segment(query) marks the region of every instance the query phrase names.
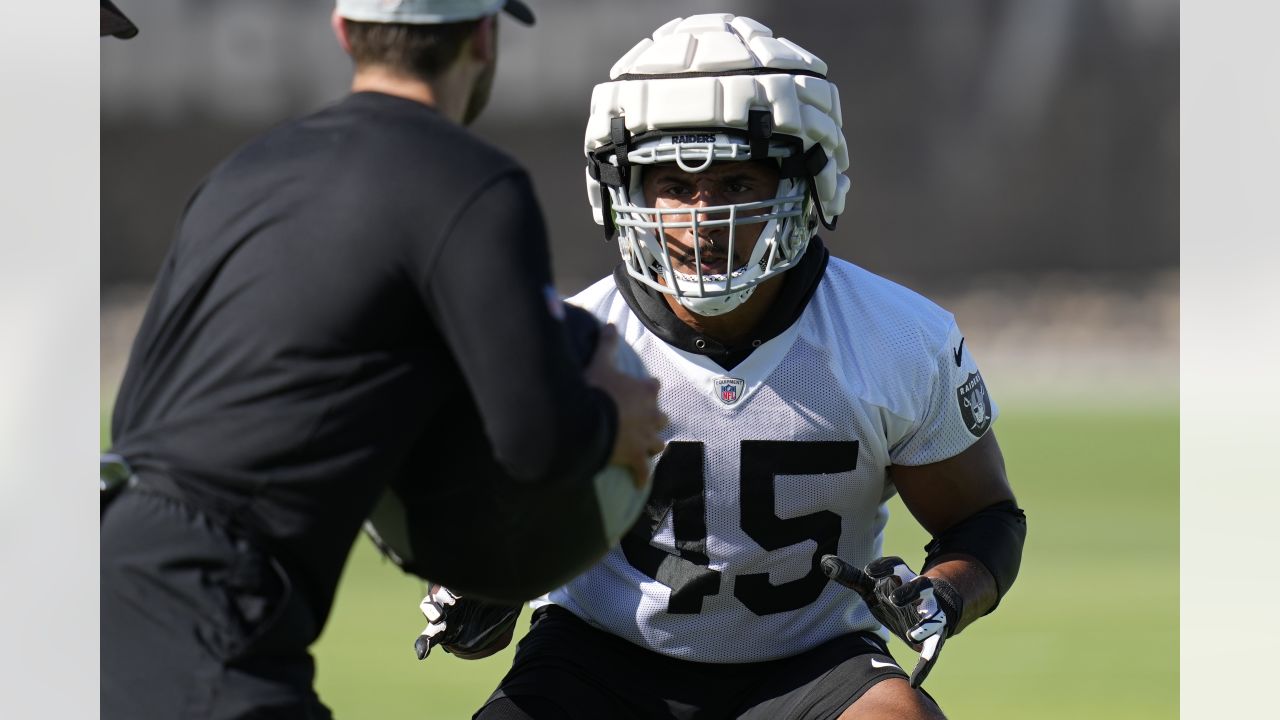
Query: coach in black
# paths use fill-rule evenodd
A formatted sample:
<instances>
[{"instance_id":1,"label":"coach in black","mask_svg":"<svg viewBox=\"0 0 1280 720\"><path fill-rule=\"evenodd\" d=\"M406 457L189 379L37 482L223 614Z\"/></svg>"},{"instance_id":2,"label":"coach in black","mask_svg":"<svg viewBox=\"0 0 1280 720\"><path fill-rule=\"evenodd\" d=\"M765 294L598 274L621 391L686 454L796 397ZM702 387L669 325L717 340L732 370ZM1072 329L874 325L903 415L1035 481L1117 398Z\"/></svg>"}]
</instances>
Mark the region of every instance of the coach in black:
<instances>
[{"instance_id":1,"label":"coach in black","mask_svg":"<svg viewBox=\"0 0 1280 720\"><path fill-rule=\"evenodd\" d=\"M101 697L103 718L329 717L311 686L314 668L307 650L325 623L342 567L361 523L387 484L415 475L443 490L468 478L432 476L431 456L493 456L516 483L587 483L608 462L629 466L638 479L647 475L647 456L661 449L655 382L621 375L600 350L584 372L569 345L552 285L544 224L526 173L512 159L462 129L485 104L495 65L497 12L504 10L528 25L534 16L517 0L338 0L333 28L356 65L352 96L334 106L274 129L241 149L212 172L189 202L142 323L113 413L113 450L134 480L103 512L101 532Z\"/></svg>"}]
</instances>

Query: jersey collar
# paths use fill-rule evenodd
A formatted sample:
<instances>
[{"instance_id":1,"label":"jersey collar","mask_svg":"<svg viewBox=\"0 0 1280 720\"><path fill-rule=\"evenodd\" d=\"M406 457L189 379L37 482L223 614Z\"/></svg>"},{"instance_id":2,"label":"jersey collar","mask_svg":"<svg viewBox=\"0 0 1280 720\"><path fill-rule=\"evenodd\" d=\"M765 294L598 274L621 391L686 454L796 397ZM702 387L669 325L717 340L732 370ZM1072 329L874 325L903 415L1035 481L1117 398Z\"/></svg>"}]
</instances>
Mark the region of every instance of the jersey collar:
<instances>
[{"instance_id":1,"label":"jersey collar","mask_svg":"<svg viewBox=\"0 0 1280 720\"><path fill-rule=\"evenodd\" d=\"M829 255L819 237L810 239L805 255L797 265L783 274L784 284L777 297L749 338L736 345L728 345L694 331L674 314L660 292L634 281L621 263L614 269L615 283L627 304L648 330L663 341L683 351L708 357L728 372L748 357L755 348L787 330L802 314L823 276Z\"/></svg>"}]
</instances>

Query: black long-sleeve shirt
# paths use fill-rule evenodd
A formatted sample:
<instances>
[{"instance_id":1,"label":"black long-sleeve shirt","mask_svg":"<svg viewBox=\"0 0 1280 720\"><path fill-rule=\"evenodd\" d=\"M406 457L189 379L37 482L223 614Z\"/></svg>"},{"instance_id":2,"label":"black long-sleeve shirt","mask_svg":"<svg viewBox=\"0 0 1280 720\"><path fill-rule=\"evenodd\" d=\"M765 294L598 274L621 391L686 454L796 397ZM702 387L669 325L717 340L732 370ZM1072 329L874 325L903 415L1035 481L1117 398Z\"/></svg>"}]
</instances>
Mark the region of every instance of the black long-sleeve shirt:
<instances>
[{"instance_id":1,"label":"black long-sleeve shirt","mask_svg":"<svg viewBox=\"0 0 1280 720\"><path fill-rule=\"evenodd\" d=\"M613 442L617 415L607 396L585 384L549 297L552 285L544 223L527 175L512 159L420 103L376 93L359 93L332 107L265 133L215 169L189 202L137 337L113 415L113 446L143 475L162 472L193 501L228 516L263 540L298 577L322 626L350 545L379 493L391 482L411 475L424 483L464 482L432 475L431 455L490 453L516 479L536 483L577 482L603 467ZM438 435L464 420L486 432L441 446Z\"/></svg>"}]
</instances>

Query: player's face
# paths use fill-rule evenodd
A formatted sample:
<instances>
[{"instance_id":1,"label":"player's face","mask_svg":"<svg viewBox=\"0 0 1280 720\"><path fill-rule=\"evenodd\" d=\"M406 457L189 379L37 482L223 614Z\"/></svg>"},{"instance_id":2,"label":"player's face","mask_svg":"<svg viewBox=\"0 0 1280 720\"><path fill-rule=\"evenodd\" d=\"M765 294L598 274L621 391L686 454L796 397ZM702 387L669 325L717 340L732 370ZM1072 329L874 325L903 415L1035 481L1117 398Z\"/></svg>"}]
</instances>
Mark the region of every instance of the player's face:
<instances>
[{"instance_id":1,"label":"player's face","mask_svg":"<svg viewBox=\"0 0 1280 720\"><path fill-rule=\"evenodd\" d=\"M664 164L647 167L641 180L646 206L659 208L690 209L691 213L664 215L663 222L689 223L696 211L698 221L728 219L728 211L697 212L698 208L764 201L775 197L781 176L773 161L731 161L713 163L708 169L697 173L686 172L675 165ZM726 225L693 229L688 227L664 229L673 267L679 274L694 275L700 269L703 275L723 275L746 265L765 223L757 222L736 225L732 263L728 259L730 227ZM738 217L768 214L768 208L738 213ZM694 245L698 247L701 269L695 265Z\"/></svg>"}]
</instances>

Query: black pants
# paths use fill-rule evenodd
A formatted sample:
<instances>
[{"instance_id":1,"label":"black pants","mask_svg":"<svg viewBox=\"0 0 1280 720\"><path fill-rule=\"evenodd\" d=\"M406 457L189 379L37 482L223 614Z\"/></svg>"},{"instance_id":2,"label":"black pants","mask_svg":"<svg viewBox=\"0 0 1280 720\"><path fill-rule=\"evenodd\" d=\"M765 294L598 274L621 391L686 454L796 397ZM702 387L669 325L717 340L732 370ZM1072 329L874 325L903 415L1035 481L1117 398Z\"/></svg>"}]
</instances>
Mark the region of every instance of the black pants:
<instances>
[{"instance_id":1,"label":"black pants","mask_svg":"<svg viewBox=\"0 0 1280 720\"><path fill-rule=\"evenodd\" d=\"M101 717L105 720L284 718L302 720L332 717L313 690L314 664L307 649L316 632L314 619L277 562L244 540L228 533L205 514L171 498L140 490L127 490L104 512L101 531Z\"/></svg>"},{"instance_id":2,"label":"black pants","mask_svg":"<svg viewBox=\"0 0 1280 720\"><path fill-rule=\"evenodd\" d=\"M883 641L872 633L850 633L792 657L756 663L720 664L690 662L658 654L590 626L560 606L545 606L535 611L529 633L519 644L513 667L475 718L479 720L730 720L834 720L877 681L908 677L888 653Z\"/></svg>"}]
</instances>

